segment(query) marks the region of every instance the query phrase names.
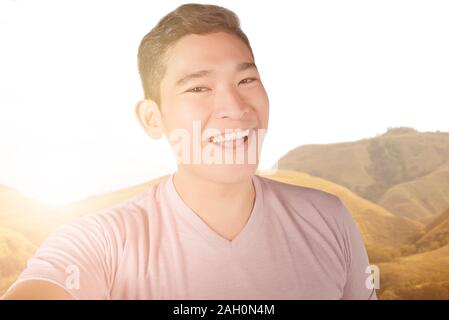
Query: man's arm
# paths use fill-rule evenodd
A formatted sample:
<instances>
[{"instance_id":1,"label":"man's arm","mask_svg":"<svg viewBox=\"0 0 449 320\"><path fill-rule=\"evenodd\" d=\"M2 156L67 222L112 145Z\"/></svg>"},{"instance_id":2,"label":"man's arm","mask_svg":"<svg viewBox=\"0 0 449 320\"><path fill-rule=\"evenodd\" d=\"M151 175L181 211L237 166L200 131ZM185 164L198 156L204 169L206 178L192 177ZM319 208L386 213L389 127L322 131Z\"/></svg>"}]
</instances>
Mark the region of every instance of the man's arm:
<instances>
[{"instance_id":1,"label":"man's arm","mask_svg":"<svg viewBox=\"0 0 449 320\"><path fill-rule=\"evenodd\" d=\"M369 275L366 270L370 265L366 249L361 235L349 211L340 199L339 202L339 209L343 216L343 233L345 238L346 248L346 261L348 262L347 277L342 298L344 300L377 300L377 295L374 287L368 286L367 281Z\"/></svg>"},{"instance_id":2,"label":"man's arm","mask_svg":"<svg viewBox=\"0 0 449 320\"><path fill-rule=\"evenodd\" d=\"M48 237L27 262L26 267L3 297L5 299L109 299L109 282L112 262L110 260L112 250L110 241L103 228L102 219L108 218L101 215L90 215L78 219L61 226Z\"/></svg>"},{"instance_id":3,"label":"man's arm","mask_svg":"<svg viewBox=\"0 0 449 320\"><path fill-rule=\"evenodd\" d=\"M63 288L51 282L43 280L25 280L19 283L5 293L0 299L5 300L71 300L72 298Z\"/></svg>"}]
</instances>

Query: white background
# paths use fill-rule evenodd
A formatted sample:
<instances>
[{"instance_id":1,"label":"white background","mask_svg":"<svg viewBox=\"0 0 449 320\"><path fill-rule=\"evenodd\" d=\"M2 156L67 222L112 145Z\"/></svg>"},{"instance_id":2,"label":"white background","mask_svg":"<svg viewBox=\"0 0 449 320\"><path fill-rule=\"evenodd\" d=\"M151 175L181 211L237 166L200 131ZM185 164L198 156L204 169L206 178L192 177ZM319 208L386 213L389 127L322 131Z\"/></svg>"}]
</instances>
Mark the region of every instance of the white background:
<instances>
[{"instance_id":1,"label":"white background","mask_svg":"<svg viewBox=\"0 0 449 320\"><path fill-rule=\"evenodd\" d=\"M137 71L137 49L141 39L163 16L186 1L50 1L0 0L0 183L17 189L30 196L52 204L63 204L91 195L135 185L172 172L177 167L166 140L155 141L146 136L135 118L134 105L143 95ZM270 99L270 120L259 169L268 169L286 152L298 145L349 141L372 137L386 131L387 127L410 126L422 131L449 131L449 2L443 1L247 1L223 0L204 2L224 6L236 12L253 48L258 66Z\"/></svg>"}]
</instances>

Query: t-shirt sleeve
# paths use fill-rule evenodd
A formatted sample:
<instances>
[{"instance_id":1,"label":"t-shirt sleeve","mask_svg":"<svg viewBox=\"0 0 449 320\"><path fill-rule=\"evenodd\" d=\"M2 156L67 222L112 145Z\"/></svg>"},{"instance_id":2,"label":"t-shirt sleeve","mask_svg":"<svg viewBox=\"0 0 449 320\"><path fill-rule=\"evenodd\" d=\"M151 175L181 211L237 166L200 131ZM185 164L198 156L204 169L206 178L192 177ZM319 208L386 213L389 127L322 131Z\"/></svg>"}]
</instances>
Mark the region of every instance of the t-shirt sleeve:
<instances>
[{"instance_id":1,"label":"t-shirt sleeve","mask_svg":"<svg viewBox=\"0 0 449 320\"><path fill-rule=\"evenodd\" d=\"M338 206L343 218L343 232L345 253L345 259L347 267L346 281L343 294L341 299L346 300L377 300L377 298L375 285L376 281L372 281L374 277L379 276L376 274L372 274L373 266L370 265L366 249L361 235L351 215L346 207L339 198L338 201Z\"/></svg>"},{"instance_id":2,"label":"t-shirt sleeve","mask_svg":"<svg viewBox=\"0 0 449 320\"><path fill-rule=\"evenodd\" d=\"M9 289L10 290L20 282L31 279L48 281L60 286L69 293L72 299L109 299L110 274L110 245L103 228L96 214L80 218L61 226L49 236L37 250L33 257L28 260L25 269Z\"/></svg>"}]
</instances>

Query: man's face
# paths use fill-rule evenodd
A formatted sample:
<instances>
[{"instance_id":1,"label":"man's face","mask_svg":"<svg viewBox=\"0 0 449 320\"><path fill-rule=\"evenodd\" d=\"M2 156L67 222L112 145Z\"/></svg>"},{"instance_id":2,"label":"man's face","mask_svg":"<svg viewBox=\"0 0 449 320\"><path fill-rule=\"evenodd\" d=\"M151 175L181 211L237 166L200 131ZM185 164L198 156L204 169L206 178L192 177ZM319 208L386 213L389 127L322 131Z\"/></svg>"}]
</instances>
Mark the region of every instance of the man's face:
<instances>
[{"instance_id":1,"label":"man's face","mask_svg":"<svg viewBox=\"0 0 449 320\"><path fill-rule=\"evenodd\" d=\"M187 150L190 150L190 161L178 161L179 170L188 170L207 179L219 182L237 182L252 175L256 171L259 160L260 148L268 125L269 109L269 100L249 49L242 40L235 36L224 32L202 35L188 35L182 38L166 52L166 72L160 86L162 120L165 133L172 147L178 151L181 143L188 144ZM242 146L229 149L225 148L240 143L241 139L223 143L209 141L209 136L227 132L235 132L235 129L251 129L251 134ZM191 139L181 142L176 140L175 132L187 132ZM225 152L234 157L244 155L244 162L237 163L236 158L230 162L225 159ZM215 163L203 163L206 156L215 159ZM194 162L194 152L200 155L200 162ZM254 156L251 160L247 154L252 152ZM221 150L222 160L217 162Z\"/></svg>"}]
</instances>

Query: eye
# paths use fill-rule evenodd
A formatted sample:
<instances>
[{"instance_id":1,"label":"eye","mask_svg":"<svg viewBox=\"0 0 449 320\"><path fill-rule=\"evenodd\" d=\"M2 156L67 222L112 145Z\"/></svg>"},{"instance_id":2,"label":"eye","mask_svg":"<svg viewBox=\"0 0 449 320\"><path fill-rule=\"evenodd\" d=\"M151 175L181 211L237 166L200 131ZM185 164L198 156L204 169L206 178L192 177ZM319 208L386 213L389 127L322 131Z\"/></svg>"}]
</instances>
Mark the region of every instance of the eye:
<instances>
[{"instance_id":1,"label":"eye","mask_svg":"<svg viewBox=\"0 0 449 320\"><path fill-rule=\"evenodd\" d=\"M205 92L208 89L205 87L196 87L192 88L186 91L186 92L197 93Z\"/></svg>"},{"instance_id":2,"label":"eye","mask_svg":"<svg viewBox=\"0 0 449 320\"><path fill-rule=\"evenodd\" d=\"M241 80L239 84L246 84L251 83L259 79L255 78L247 78L242 80Z\"/></svg>"}]
</instances>

